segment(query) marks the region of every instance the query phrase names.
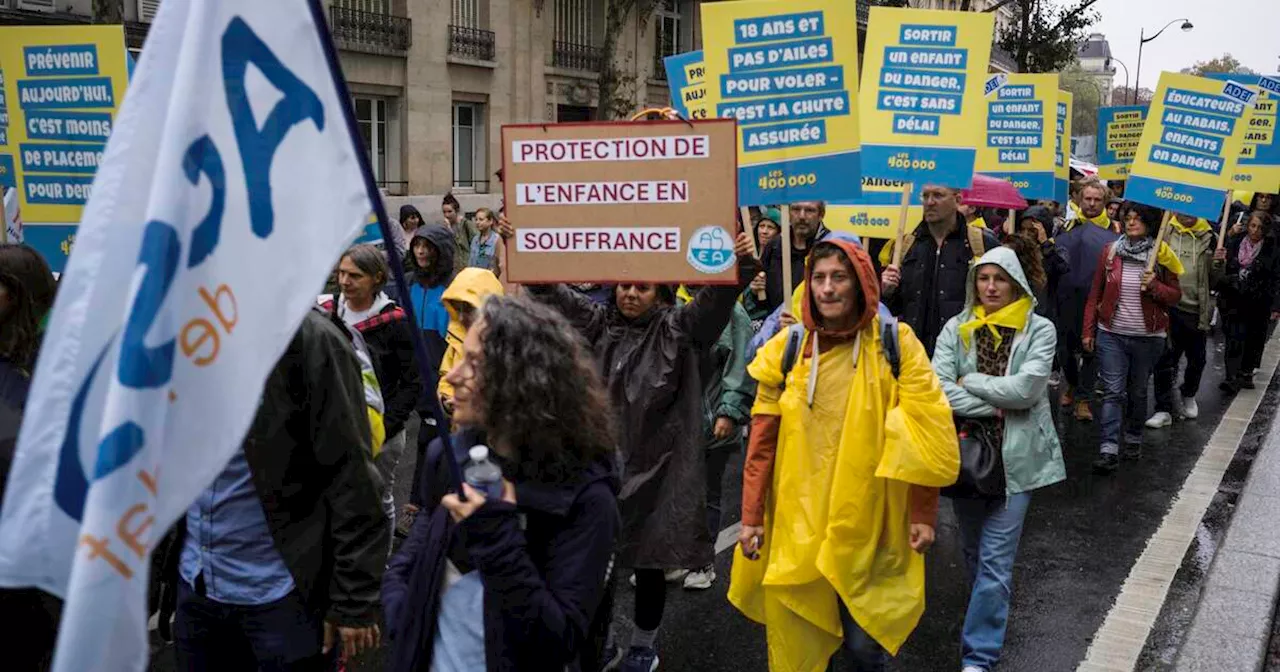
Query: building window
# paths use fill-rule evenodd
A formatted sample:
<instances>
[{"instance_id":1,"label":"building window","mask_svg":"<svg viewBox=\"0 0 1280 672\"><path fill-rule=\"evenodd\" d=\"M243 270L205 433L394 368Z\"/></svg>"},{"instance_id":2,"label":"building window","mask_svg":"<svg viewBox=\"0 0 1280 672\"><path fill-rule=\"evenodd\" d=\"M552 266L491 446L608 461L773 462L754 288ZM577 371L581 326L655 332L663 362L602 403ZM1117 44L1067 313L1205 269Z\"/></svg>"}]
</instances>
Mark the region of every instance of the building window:
<instances>
[{"instance_id":1,"label":"building window","mask_svg":"<svg viewBox=\"0 0 1280 672\"><path fill-rule=\"evenodd\" d=\"M556 0L555 32L553 56L554 67L596 72L600 69L601 49L595 46L593 6L596 0Z\"/></svg>"},{"instance_id":2,"label":"building window","mask_svg":"<svg viewBox=\"0 0 1280 672\"><path fill-rule=\"evenodd\" d=\"M375 181L382 183L388 181L387 160L387 100L383 98L357 96L353 99L356 115L357 123L370 159Z\"/></svg>"},{"instance_id":3,"label":"building window","mask_svg":"<svg viewBox=\"0 0 1280 672\"><path fill-rule=\"evenodd\" d=\"M333 0L332 5L339 8L376 14L383 14L387 15L391 14L391 4L390 0Z\"/></svg>"},{"instance_id":4,"label":"building window","mask_svg":"<svg viewBox=\"0 0 1280 672\"><path fill-rule=\"evenodd\" d=\"M452 0L452 16L451 25L455 26L475 29L483 27L480 20L480 0Z\"/></svg>"},{"instance_id":5,"label":"building window","mask_svg":"<svg viewBox=\"0 0 1280 672\"><path fill-rule=\"evenodd\" d=\"M457 102L453 104L453 183L455 188L484 190L488 185L485 166L484 105L479 103Z\"/></svg>"},{"instance_id":6,"label":"building window","mask_svg":"<svg viewBox=\"0 0 1280 672\"><path fill-rule=\"evenodd\" d=\"M679 0L661 0L656 16L655 29L655 55L653 75L655 79L666 80L666 73L663 58L682 53L686 50L681 38L681 25L680 4Z\"/></svg>"}]
</instances>

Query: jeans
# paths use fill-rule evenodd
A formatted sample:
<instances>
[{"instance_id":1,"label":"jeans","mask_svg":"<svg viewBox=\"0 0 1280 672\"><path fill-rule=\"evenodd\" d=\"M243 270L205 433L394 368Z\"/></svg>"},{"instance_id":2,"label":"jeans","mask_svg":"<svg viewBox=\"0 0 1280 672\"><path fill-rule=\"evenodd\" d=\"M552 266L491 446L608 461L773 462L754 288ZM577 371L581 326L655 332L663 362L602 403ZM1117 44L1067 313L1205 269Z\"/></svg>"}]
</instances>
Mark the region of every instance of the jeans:
<instances>
[{"instance_id":1,"label":"jeans","mask_svg":"<svg viewBox=\"0 0 1280 672\"><path fill-rule=\"evenodd\" d=\"M1099 329L1096 342L1096 348L1100 366L1099 374L1104 392L1102 411L1100 441L1102 453L1116 455L1119 451L1122 423L1124 431L1124 442L1132 444L1141 443L1147 411L1147 381L1165 345L1165 339L1161 337L1132 336L1120 335Z\"/></svg>"},{"instance_id":2,"label":"jeans","mask_svg":"<svg viewBox=\"0 0 1280 672\"><path fill-rule=\"evenodd\" d=\"M228 670L260 670L264 672L324 672L335 668L337 647L327 656L321 653L323 638L322 614L307 609L296 591L278 601L263 605L235 605L220 603L198 594L185 581L179 580L174 629L177 669L193 672L220 672Z\"/></svg>"},{"instance_id":3,"label":"jeans","mask_svg":"<svg viewBox=\"0 0 1280 672\"><path fill-rule=\"evenodd\" d=\"M1011 594L1013 568L1025 517L1031 498L1029 491L1000 499L954 499L952 503L960 528L964 553L972 590L961 634L962 666L972 666L991 671L999 660L1006 632Z\"/></svg>"},{"instance_id":4,"label":"jeans","mask_svg":"<svg viewBox=\"0 0 1280 672\"><path fill-rule=\"evenodd\" d=\"M1169 347L1160 358L1155 369L1155 410L1172 413L1175 408L1173 395L1180 360L1185 353L1187 364L1179 394L1184 398L1194 398L1198 391L1206 364L1207 333L1199 330L1199 314L1176 309L1168 310L1170 316Z\"/></svg>"},{"instance_id":5,"label":"jeans","mask_svg":"<svg viewBox=\"0 0 1280 672\"><path fill-rule=\"evenodd\" d=\"M844 633L843 656L846 663L841 669L852 670L852 672L885 672L889 657L886 651L855 622L842 600L838 600L840 619ZM833 660L828 666L828 670L837 670Z\"/></svg>"},{"instance_id":6,"label":"jeans","mask_svg":"<svg viewBox=\"0 0 1280 672\"><path fill-rule=\"evenodd\" d=\"M720 445L709 448L706 455L706 517L707 525L713 544L721 530L722 512L722 485L724 473L731 454L740 448L740 444L735 443L727 445ZM735 433L741 430L735 428Z\"/></svg>"}]
</instances>

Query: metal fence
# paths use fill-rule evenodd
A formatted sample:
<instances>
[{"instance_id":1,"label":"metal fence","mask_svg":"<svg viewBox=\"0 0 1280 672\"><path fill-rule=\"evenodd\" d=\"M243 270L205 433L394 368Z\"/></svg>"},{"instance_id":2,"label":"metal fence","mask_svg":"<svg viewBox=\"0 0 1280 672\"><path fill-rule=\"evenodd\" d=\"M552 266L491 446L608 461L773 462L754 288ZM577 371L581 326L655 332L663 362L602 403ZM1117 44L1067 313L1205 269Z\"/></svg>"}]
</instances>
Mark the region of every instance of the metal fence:
<instances>
[{"instance_id":1,"label":"metal fence","mask_svg":"<svg viewBox=\"0 0 1280 672\"><path fill-rule=\"evenodd\" d=\"M495 57L495 35L493 31L454 25L450 25L450 34L449 53L457 56L486 61L493 61Z\"/></svg>"},{"instance_id":2,"label":"metal fence","mask_svg":"<svg viewBox=\"0 0 1280 672\"><path fill-rule=\"evenodd\" d=\"M553 67L594 72L599 71L603 52L600 48L586 45L555 41L553 55Z\"/></svg>"},{"instance_id":3,"label":"metal fence","mask_svg":"<svg viewBox=\"0 0 1280 672\"><path fill-rule=\"evenodd\" d=\"M330 11L330 28L334 38L355 47L364 47L379 51L404 53L411 46L411 20L406 17L401 17L385 14L331 6Z\"/></svg>"}]
</instances>

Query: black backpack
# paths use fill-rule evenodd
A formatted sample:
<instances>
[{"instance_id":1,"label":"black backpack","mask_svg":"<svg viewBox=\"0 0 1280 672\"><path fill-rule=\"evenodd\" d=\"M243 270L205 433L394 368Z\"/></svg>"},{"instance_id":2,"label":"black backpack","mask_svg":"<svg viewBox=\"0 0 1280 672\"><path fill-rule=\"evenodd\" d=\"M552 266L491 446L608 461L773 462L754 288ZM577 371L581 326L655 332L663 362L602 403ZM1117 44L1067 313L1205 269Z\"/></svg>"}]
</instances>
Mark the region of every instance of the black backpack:
<instances>
[{"instance_id":1,"label":"black backpack","mask_svg":"<svg viewBox=\"0 0 1280 672\"><path fill-rule=\"evenodd\" d=\"M899 336L897 326L899 321L882 302L878 306L878 313L881 323L881 340L883 353L890 366L893 375L896 380L900 373L900 357ZM790 326L787 332L787 339L782 360L782 368L783 380L779 388L784 390L786 385L786 377L794 367L799 355L806 331L803 324L796 323Z\"/></svg>"}]
</instances>

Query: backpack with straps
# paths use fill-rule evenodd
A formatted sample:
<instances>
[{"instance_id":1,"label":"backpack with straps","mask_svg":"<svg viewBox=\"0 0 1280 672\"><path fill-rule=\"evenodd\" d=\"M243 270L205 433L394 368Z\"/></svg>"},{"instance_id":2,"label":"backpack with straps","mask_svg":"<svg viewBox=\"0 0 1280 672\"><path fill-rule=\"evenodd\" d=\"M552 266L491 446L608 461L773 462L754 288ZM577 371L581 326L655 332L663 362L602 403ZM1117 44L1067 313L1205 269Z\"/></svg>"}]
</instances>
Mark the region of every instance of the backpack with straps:
<instances>
[{"instance_id":1,"label":"backpack with straps","mask_svg":"<svg viewBox=\"0 0 1280 672\"><path fill-rule=\"evenodd\" d=\"M880 318L880 333L883 354L891 368L892 375L897 379L900 373L900 355L898 327L898 320L882 302L878 306L878 314ZM806 331L802 323L789 326L781 364L783 380L778 388L785 391L787 377L798 359Z\"/></svg>"}]
</instances>

